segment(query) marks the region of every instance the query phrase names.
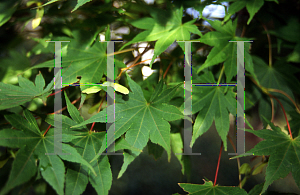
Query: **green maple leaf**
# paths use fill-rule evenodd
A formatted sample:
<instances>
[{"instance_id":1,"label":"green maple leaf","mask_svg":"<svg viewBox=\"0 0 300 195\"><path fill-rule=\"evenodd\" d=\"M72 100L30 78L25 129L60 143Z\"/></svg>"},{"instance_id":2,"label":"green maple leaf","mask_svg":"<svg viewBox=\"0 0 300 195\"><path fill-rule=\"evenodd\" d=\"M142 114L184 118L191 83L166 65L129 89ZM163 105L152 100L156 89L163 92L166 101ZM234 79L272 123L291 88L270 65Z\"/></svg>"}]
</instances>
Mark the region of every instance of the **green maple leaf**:
<instances>
[{"instance_id":1,"label":"green maple leaf","mask_svg":"<svg viewBox=\"0 0 300 195\"><path fill-rule=\"evenodd\" d=\"M62 71L62 84L66 85L71 84L77 81L77 76L81 76L80 83L85 84L90 84L99 83L104 74L107 74L107 53L106 55L107 43L105 42L101 43L97 42L90 47L88 43L81 44L80 39L82 39L81 35L77 35L75 40L71 39L69 44L67 45L67 49L66 53L62 55L62 65L61 63ZM54 59L40 64L31 68L40 68L49 67L54 68ZM118 57L114 55L115 69L125 67L125 64ZM90 87L89 85L79 85L82 91ZM114 76L116 78L118 73L116 70ZM54 47L53 43L49 46ZM61 44L64 46L65 42Z\"/></svg>"},{"instance_id":2,"label":"green maple leaf","mask_svg":"<svg viewBox=\"0 0 300 195\"><path fill-rule=\"evenodd\" d=\"M69 128L72 126L77 125L85 121L84 120L74 105L70 101L65 93L68 111L72 119L66 116L62 115L62 127L64 131L72 136L78 136L73 138L71 142L73 146L83 158L89 162L93 160L93 167L97 174L96 177L88 171L86 166L82 165L72 165L67 169L66 182L66 194L80 194L84 191L89 181L95 189L99 194L108 194L108 190L110 189L112 182L112 175L110 167L107 156L103 156L99 159L99 154L106 150L106 142L102 141L105 139L105 132L99 132L89 131L85 126L81 128ZM122 176L125 171L130 163L140 154L141 150L133 147L123 138L119 138L115 143L115 151L127 149L123 152L124 156L124 162L119 173L118 178ZM54 125L54 118L51 114L46 120L49 124Z\"/></svg>"},{"instance_id":3,"label":"green maple leaf","mask_svg":"<svg viewBox=\"0 0 300 195\"><path fill-rule=\"evenodd\" d=\"M212 181L205 181L205 183L201 185L199 184L180 183L179 184L184 190L185 191L189 193L189 195L204 195L202 194L209 195L229 195L227 194L234 195L247 195L247 193L245 190L238 187L233 187L221 186L217 186L219 185L213 186L213 185Z\"/></svg>"},{"instance_id":4,"label":"green maple leaf","mask_svg":"<svg viewBox=\"0 0 300 195\"><path fill-rule=\"evenodd\" d=\"M125 140L132 146L141 150L145 147L150 137L151 142L158 144L166 150L168 154L168 160L171 156L170 139L170 125L167 121L177 120L183 118L183 115L177 107L167 104L166 104L173 96L178 86L166 89L163 89L163 81L161 80L156 88L149 101L147 102L140 86L136 83L127 75L129 85L132 92L129 93L129 100L125 103L115 104L115 140L125 133ZM77 127L94 122L114 122L106 120L106 109L103 110L89 119L78 125L72 127ZM108 140L108 145L114 141L112 140Z\"/></svg>"},{"instance_id":5,"label":"green maple leaf","mask_svg":"<svg viewBox=\"0 0 300 195\"><path fill-rule=\"evenodd\" d=\"M75 149L68 145L63 143L61 149L63 153L69 153L69 155L46 155L46 153L54 153L54 147L58 147L54 143L54 134L53 129L50 129L44 137L43 133L39 129L36 121L32 114L26 109L24 111L25 119L20 115L15 114L5 115L6 120L10 122L17 130L13 129L4 129L0 131L0 145L5 147L20 148L12 165L12 168L7 183L1 191L0 194L5 194L15 187L30 180L37 172L39 170L42 176L53 188L59 195L64 194L65 168L63 161L61 159L72 162L81 163L88 167L95 175L96 173L92 166L85 160L81 156ZM71 140L72 138L63 136L63 141Z\"/></svg>"},{"instance_id":6,"label":"green maple leaf","mask_svg":"<svg viewBox=\"0 0 300 195\"><path fill-rule=\"evenodd\" d=\"M224 25L222 27L221 21L215 20L216 21L207 20L210 24L217 31L209 32L207 33L200 38L199 41L205 44L212 46L214 46L207 57L207 58L204 64L198 69L197 73L198 73L205 68L212 66L225 61L233 50L233 48L236 43L232 43L228 41L231 40L235 39L235 32L237 23L236 19L234 23L233 24L231 20ZM235 65L232 67L236 67L236 62L235 60Z\"/></svg>"},{"instance_id":7,"label":"green maple leaf","mask_svg":"<svg viewBox=\"0 0 300 195\"><path fill-rule=\"evenodd\" d=\"M252 133L259 137L265 139L260 142L252 149L247 152L252 154L261 156L264 155L270 155L266 171L265 183L262 189L261 194L267 190L268 186L272 184L274 181L285 177L291 172L298 187L300 187L300 138L299 136L295 138L291 139L290 135L283 132L280 128L275 126L270 122L266 119L265 119L272 129L273 130L265 129L255 131L251 130L245 130ZM232 158L232 159L240 157L250 155L248 154L242 154Z\"/></svg>"},{"instance_id":8,"label":"green maple leaf","mask_svg":"<svg viewBox=\"0 0 300 195\"><path fill-rule=\"evenodd\" d=\"M233 76L237 74L237 43L233 42L228 42L233 40L238 41L247 41L250 39L238 37L235 36L237 21L236 19L233 23L230 19L226 24L222 25L222 22L218 20L211 21L206 19L216 31L209 32L202 36L199 41L204 43L213 47L203 65L201 65L197 72L198 73L204 69L211 66L224 62L226 79L226 82L230 82ZM245 69L257 80L254 72L252 59L249 53L250 43L244 43L245 47Z\"/></svg>"},{"instance_id":9,"label":"green maple leaf","mask_svg":"<svg viewBox=\"0 0 300 195\"><path fill-rule=\"evenodd\" d=\"M36 76L35 81L35 83L26 79L21 76L18 76L19 86L17 86L0 82L0 110L1 110L14 107L25 103L32 100L34 98L38 97L42 99L45 105L46 103L46 98L50 93L50 92L53 87L53 80L49 83L45 89L44 90L45 85L45 81L41 73L40 73Z\"/></svg>"},{"instance_id":10,"label":"green maple leaf","mask_svg":"<svg viewBox=\"0 0 300 195\"><path fill-rule=\"evenodd\" d=\"M131 24L136 27L141 29L145 29L147 30L140 33L130 41L120 48L121 50L128 45L134 43L144 41L142 42L149 41L157 41L154 48L154 55L150 63L151 68L156 57L166 50L175 40L180 41L186 41L190 40L190 33L196 34L200 36L203 34L198 30L197 26L192 24L197 20L192 20L183 24L182 25L183 7L177 8L172 7L170 10L162 10L149 7L151 10L150 14L153 18L147 17L132 21ZM178 43L183 47L184 43Z\"/></svg>"},{"instance_id":11,"label":"green maple leaf","mask_svg":"<svg viewBox=\"0 0 300 195\"><path fill-rule=\"evenodd\" d=\"M215 124L217 131L221 138L224 144L225 151L227 151L227 135L229 131L229 112L236 116L236 104L235 95L233 91L233 87L228 87L227 91L225 94L226 87L210 86L194 86L193 89L193 95L192 102L193 100L192 114L199 112L196 118L193 128L193 133L192 140L190 146L192 147L196 139L203 134L209 129L212 124L213 120L215 120ZM199 77L199 83L216 83L211 72L209 72Z\"/></svg>"},{"instance_id":12,"label":"green maple leaf","mask_svg":"<svg viewBox=\"0 0 300 195\"><path fill-rule=\"evenodd\" d=\"M101 156L101 158L96 160L92 163L93 168L96 172L97 176L96 176L89 171L88 167L82 164L72 164L67 168L66 181L66 194L82 194L87 186L89 181L99 195L107 195L112 183L112 175L109 162L107 156ZM70 127L78 124L83 122L84 120L77 109L70 101L65 92L65 95L67 106L68 111L72 119L66 116L62 115L62 127L64 131L72 136L75 136L70 142L80 155L83 159L89 162L95 157L103 144L103 140L105 139L105 132L98 132L90 131L85 127L74 129L70 129ZM51 114L46 120L49 124L54 125L54 118Z\"/></svg>"}]
</instances>

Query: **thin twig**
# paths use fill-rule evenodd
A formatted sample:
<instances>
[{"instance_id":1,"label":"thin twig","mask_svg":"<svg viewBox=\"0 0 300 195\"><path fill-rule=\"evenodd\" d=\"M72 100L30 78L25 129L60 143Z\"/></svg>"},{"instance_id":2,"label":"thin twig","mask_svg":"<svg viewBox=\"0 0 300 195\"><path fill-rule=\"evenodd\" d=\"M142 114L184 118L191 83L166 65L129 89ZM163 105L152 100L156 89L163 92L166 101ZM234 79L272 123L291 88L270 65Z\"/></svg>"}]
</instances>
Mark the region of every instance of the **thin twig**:
<instances>
[{"instance_id":1,"label":"thin twig","mask_svg":"<svg viewBox=\"0 0 300 195\"><path fill-rule=\"evenodd\" d=\"M172 59L167 68L163 76L163 80L164 79L170 68L174 61L173 59Z\"/></svg>"},{"instance_id":2,"label":"thin twig","mask_svg":"<svg viewBox=\"0 0 300 195\"><path fill-rule=\"evenodd\" d=\"M103 96L101 100L101 102L99 107L97 111L97 113L99 113L101 109L103 103L106 96ZM91 128L90 129L90 133L92 131L95 124L95 122L93 122Z\"/></svg>"},{"instance_id":3,"label":"thin twig","mask_svg":"<svg viewBox=\"0 0 300 195\"><path fill-rule=\"evenodd\" d=\"M214 185L213 186L217 185L216 184L218 174L220 163L221 156L223 147L223 141L221 141L221 145L219 155L218 162L215 174Z\"/></svg>"},{"instance_id":4,"label":"thin twig","mask_svg":"<svg viewBox=\"0 0 300 195\"><path fill-rule=\"evenodd\" d=\"M261 22L260 22L262 25L267 34L269 49L269 66L272 67L272 53L271 40L270 33L269 35L268 30L266 26Z\"/></svg>"}]
</instances>

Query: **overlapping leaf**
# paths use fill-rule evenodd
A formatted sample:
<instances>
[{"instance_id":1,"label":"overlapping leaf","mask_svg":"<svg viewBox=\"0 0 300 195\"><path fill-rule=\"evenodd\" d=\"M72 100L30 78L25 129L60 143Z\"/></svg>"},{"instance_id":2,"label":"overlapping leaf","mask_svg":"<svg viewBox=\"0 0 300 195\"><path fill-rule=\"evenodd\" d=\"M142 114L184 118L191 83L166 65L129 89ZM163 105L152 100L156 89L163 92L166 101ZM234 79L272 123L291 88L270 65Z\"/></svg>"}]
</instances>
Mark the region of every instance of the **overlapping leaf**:
<instances>
[{"instance_id":1,"label":"overlapping leaf","mask_svg":"<svg viewBox=\"0 0 300 195\"><path fill-rule=\"evenodd\" d=\"M153 18L145 17L141 19L131 22L132 25L138 28L143 29L147 29L139 34L133 39L129 42L124 45L120 50L126 46L133 43L144 41L157 41L154 48L154 55L150 63L150 68L155 58L167 49L175 40L180 41L186 41L190 40L190 33L196 34L200 36L202 35L196 26L192 24L197 20L193 20L182 24L183 8L172 8L166 11L162 10L159 10L149 7L151 10L150 14Z\"/></svg>"},{"instance_id":2,"label":"overlapping leaf","mask_svg":"<svg viewBox=\"0 0 300 195\"><path fill-rule=\"evenodd\" d=\"M66 54L62 56L62 65L61 63L62 71L62 84L71 84L77 81L77 77L81 76L80 83L85 84L90 84L99 83L103 75L107 73L107 53L106 55L107 43L105 42L100 43L98 42L94 43L90 48L90 46L94 40L90 39L85 40L82 33L83 32L76 32L75 40L70 40L70 42L67 46L67 50ZM53 59L33 67L33 68L52 67L55 61ZM123 62L115 56L114 63L115 61L115 69L125 66ZM84 90L90 87L89 85L80 85L81 90ZM114 76L116 78L118 73L116 70ZM63 46L66 43L62 43ZM54 46L54 44L50 46ZM72 33L75 34L75 32Z\"/></svg>"},{"instance_id":3,"label":"overlapping leaf","mask_svg":"<svg viewBox=\"0 0 300 195\"><path fill-rule=\"evenodd\" d=\"M97 175L91 174L87 166L80 164L72 164L68 167L66 177L66 194L79 194L83 193L89 181L95 189L99 195L107 195L112 183L112 175L109 162L107 156L101 156L101 158L93 162L92 165ZM75 106L71 103L65 92L66 103L68 111L72 119L68 118L69 117L63 115L62 118L63 125L62 127L66 133L78 137L72 139L71 143L78 152L82 158L89 162L93 159L100 150L103 141L105 137L105 132L97 132L89 131L86 127L82 128L76 129L72 131L70 129L71 126L78 124L84 121L84 120ZM54 118L51 116L46 119L49 124L54 125Z\"/></svg>"},{"instance_id":4,"label":"overlapping leaf","mask_svg":"<svg viewBox=\"0 0 300 195\"><path fill-rule=\"evenodd\" d=\"M81 194L85 189L89 181L99 195L107 195L112 183L112 175L107 155L103 155L99 158L99 154L103 152L106 148L106 142L103 141L105 137L106 132L97 132L88 130L86 127L77 129L71 129L70 127L78 124L84 122L84 120L75 106L71 103L65 92L68 112L73 119L63 116L63 129L68 133L73 136L77 136L77 138L72 139L71 143L78 152L86 161L91 162L95 171L97 176L90 173L86 166L82 165L76 165L74 164L67 168L66 183L66 194ZM121 138L116 141L115 146L115 151L127 149L127 151L123 153L124 155L124 163L122 167L118 177L121 177L125 171L128 165L135 159L131 157L133 153L137 153L136 157L141 151L133 147L124 139ZM51 124L55 124L54 123L53 117L49 117L46 121Z\"/></svg>"},{"instance_id":5,"label":"overlapping leaf","mask_svg":"<svg viewBox=\"0 0 300 195\"><path fill-rule=\"evenodd\" d=\"M200 67L197 71L197 73L208 67L224 62L226 78L226 82L230 82L233 76L237 74L237 48L236 43L232 42L228 42L233 40L238 41L249 41L249 39L237 37L235 36L237 21L236 19L233 23L230 19L226 24L222 25L221 21L217 20L211 21L212 20L207 20L216 31L209 32L202 36L199 41L204 43L213 47L208 56L204 64L200 66ZM249 53L250 44L246 42L245 45L245 69L251 73L255 78L252 59Z\"/></svg>"},{"instance_id":6,"label":"overlapping leaf","mask_svg":"<svg viewBox=\"0 0 300 195\"><path fill-rule=\"evenodd\" d=\"M247 22L247 25L249 25L254 16L264 4L264 0L237 0L233 0L236 1L230 5L228 10L228 14L224 19L224 21L226 21L235 13L239 11L243 8L246 7L247 11L248 11L250 16ZM274 1L277 3L279 2L276 0L265 0L266 1Z\"/></svg>"},{"instance_id":7,"label":"overlapping leaf","mask_svg":"<svg viewBox=\"0 0 300 195\"><path fill-rule=\"evenodd\" d=\"M294 100L294 96L291 88L295 89L299 89L299 82L293 75L296 71L300 71L288 64L278 61L272 66L268 66L260 57L253 56L254 65L255 69L255 73L260 81L260 85L266 88L276 89L282 91L288 95ZM266 124L262 117L266 117L269 120L271 120L272 114L272 109L270 99L269 97L264 97L259 102L259 107L260 117L266 127ZM280 93L273 93L282 103L286 111L291 111L295 109L291 102L287 97ZM274 102L276 108L277 102ZM258 93L254 95L259 96Z\"/></svg>"},{"instance_id":8,"label":"overlapping leaf","mask_svg":"<svg viewBox=\"0 0 300 195\"><path fill-rule=\"evenodd\" d=\"M202 194L209 195L247 195L247 193L245 190L238 187L233 187L221 186L217 186L219 185L213 186L213 185L212 181L206 182L205 180L205 183L201 185L199 184L195 184L181 183L179 184L184 190L185 191L189 193L189 195L204 195Z\"/></svg>"},{"instance_id":9,"label":"overlapping leaf","mask_svg":"<svg viewBox=\"0 0 300 195\"><path fill-rule=\"evenodd\" d=\"M43 101L45 105L46 102L46 98L50 93L53 87L53 81L47 85L48 86L44 89L45 85L45 81L42 75L38 74L35 79L35 83L32 82L21 76L18 77L19 85L20 86L17 86L0 82L0 110L1 110L14 107L22 104L32 100L33 98L40 97Z\"/></svg>"},{"instance_id":10,"label":"overlapping leaf","mask_svg":"<svg viewBox=\"0 0 300 195\"><path fill-rule=\"evenodd\" d=\"M163 83L161 80L152 96L151 95L150 102L147 102L143 94L141 87L137 84L127 75L129 85L132 92L128 94L130 99L123 104L115 104L115 139L119 138L123 134L127 131L125 138L132 146L142 150L146 145L150 137L151 142L161 145L167 152L170 160L170 124L166 122L183 118L183 114L174 106L166 104L172 97L178 86L163 90ZM105 109L84 122L73 127L81 126L93 122L114 122L112 121L106 121L106 109ZM109 145L114 140L108 140Z\"/></svg>"},{"instance_id":11,"label":"overlapping leaf","mask_svg":"<svg viewBox=\"0 0 300 195\"><path fill-rule=\"evenodd\" d=\"M270 155L267 167L266 172L265 182L261 193L264 193L267 189L274 181L285 177L291 172L298 187L300 187L300 140L299 136L295 138L291 139L290 135L288 135L282 131L279 127L274 126L273 124L266 120L272 129L272 130L265 129L256 131L250 130L245 130L252 133L259 137L265 139L260 142L252 149L247 152L255 155ZM233 157L234 158L242 157L243 156L247 156L247 154L241 154L241 155Z\"/></svg>"},{"instance_id":12,"label":"overlapping leaf","mask_svg":"<svg viewBox=\"0 0 300 195\"><path fill-rule=\"evenodd\" d=\"M62 144L62 148L54 144L54 138L53 129L50 129L45 137L39 129L35 119L28 110L24 110L25 120L21 115L13 114L4 116L17 130L11 129L4 129L0 131L0 145L2 146L14 148L20 148L12 165L12 168L7 183L1 191L0 194L5 194L15 187L30 180L37 172L39 170L42 176L53 188L57 194L64 194L65 168L63 161L61 159L77 163L81 163L88 167L95 175L96 173L92 166L85 160L81 156L74 148L66 144ZM63 154L55 155L53 151L61 151ZM63 140L70 140L70 138L63 137Z\"/></svg>"}]
</instances>

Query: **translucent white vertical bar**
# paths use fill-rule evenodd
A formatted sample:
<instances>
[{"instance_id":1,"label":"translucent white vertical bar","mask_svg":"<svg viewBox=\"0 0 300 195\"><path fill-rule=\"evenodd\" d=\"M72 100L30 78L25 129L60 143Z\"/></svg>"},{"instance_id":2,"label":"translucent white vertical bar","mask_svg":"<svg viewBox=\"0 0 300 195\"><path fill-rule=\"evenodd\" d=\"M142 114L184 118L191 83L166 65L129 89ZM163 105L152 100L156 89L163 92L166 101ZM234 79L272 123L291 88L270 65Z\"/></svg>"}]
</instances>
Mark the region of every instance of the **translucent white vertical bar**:
<instances>
[{"instance_id":1,"label":"translucent white vertical bar","mask_svg":"<svg viewBox=\"0 0 300 195\"><path fill-rule=\"evenodd\" d=\"M61 91L62 85L61 64L61 43L64 42L71 42L69 41L46 41L49 42L54 42L55 44L55 57L54 78L54 83L55 83L54 87L55 91L54 102L54 111L57 111L62 109L62 99L60 91ZM54 116L54 153L46 153L46 155L67 155L70 153L63 153L62 150L62 118L61 113L55 113Z\"/></svg>"},{"instance_id":2,"label":"translucent white vertical bar","mask_svg":"<svg viewBox=\"0 0 300 195\"><path fill-rule=\"evenodd\" d=\"M190 144L192 137L192 121L190 120L192 117L192 79L191 81L192 75L191 52L191 41L176 41L179 42L184 42L185 44L185 52L184 71L184 75L185 79L184 84L184 124L183 143L184 153L175 153L175 155L201 155L201 153L193 153Z\"/></svg>"},{"instance_id":3,"label":"translucent white vertical bar","mask_svg":"<svg viewBox=\"0 0 300 195\"><path fill-rule=\"evenodd\" d=\"M245 126L244 101L245 82L245 78L244 49L244 42L254 42L252 41L228 41L231 42L237 42L237 112L236 118L237 130L237 153L227 153L230 155L237 155L244 154L245 152ZM240 106L238 106L239 103Z\"/></svg>"}]
</instances>

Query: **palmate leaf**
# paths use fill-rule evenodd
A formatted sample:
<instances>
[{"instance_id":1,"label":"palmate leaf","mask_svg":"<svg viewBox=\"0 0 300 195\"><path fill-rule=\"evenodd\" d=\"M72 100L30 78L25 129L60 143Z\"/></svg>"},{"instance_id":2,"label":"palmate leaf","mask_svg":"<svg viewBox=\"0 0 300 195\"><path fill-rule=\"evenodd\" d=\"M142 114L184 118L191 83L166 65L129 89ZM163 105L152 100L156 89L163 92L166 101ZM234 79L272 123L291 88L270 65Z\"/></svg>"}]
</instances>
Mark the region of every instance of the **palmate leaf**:
<instances>
[{"instance_id":1,"label":"palmate leaf","mask_svg":"<svg viewBox=\"0 0 300 195\"><path fill-rule=\"evenodd\" d=\"M168 154L168 160L171 156L170 141L170 125L167 121L177 120L183 118L183 115L176 106L166 104L173 96L178 86L166 89L163 90L163 81L161 80L151 98L149 102L147 102L140 86L136 83L127 75L129 85L132 92L129 93L129 100L122 104L115 104L115 140L125 133L125 140L132 146L141 150L145 147L150 137L151 142L158 144L166 150ZM89 119L78 125L72 127L77 127L94 122L114 122L112 121L106 121L106 109L103 110ZM114 140L108 140L109 145Z\"/></svg>"},{"instance_id":2,"label":"palmate leaf","mask_svg":"<svg viewBox=\"0 0 300 195\"><path fill-rule=\"evenodd\" d=\"M251 130L245 130L252 133L259 137L265 139L260 142L252 149L247 152L252 154L260 156L265 155L270 155L266 171L265 183L262 189L261 194L267 190L268 186L272 184L276 180L286 177L291 171L293 176L293 177L298 187L300 187L300 138L299 136L295 138L291 139L290 135L288 135L282 131L279 127L274 126L272 123L265 119L272 129L273 130L264 129L255 131ZM230 159L232 159L249 155L247 154L242 154L234 157Z\"/></svg>"},{"instance_id":3,"label":"palmate leaf","mask_svg":"<svg viewBox=\"0 0 300 195\"><path fill-rule=\"evenodd\" d=\"M237 47L235 42L228 42L233 40L238 41L250 41L246 38L236 37L235 35L237 23L236 19L233 23L230 19L226 24L222 25L222 22L218 20L211 21L206 19L216 31L209 32L202 36L199 40L201 42L208 45L213 46L213 47L206 60L203 65L201 65L197 71L197 74L204 69L217 64L224 62L226 79L226 82L230 82L233 76L237 74ZM250 43L245 42L245 69L257 80L254 72L252 59L249 53Z\"/></svg>"},{"instance_id":4,"label":"palmate leaf","mask_svg":"<svg viewBox=\"0 0 300 195\"><path fill-rule=\"evenodd\" d=\"M217 186L213 186L213 182L211 181L205 181L205 183L201 185L199 184L180 183L179 184L184 190L185 191L189 193L189 195L204 195L202 194L209 195L247 195L247 193L245 190L238 187L233 187L221 186L215 185Z\"/></svg>"},{"instance_id":5,"label":"palmate leaf","mask_svg":"<svg viewBox=\"0 0 300 195\"><path fill-rule=\"evenodd\" d=\"M0 145L5 147L20 148L12 165L12 168L7 183L1 191L0 194L5 194L15 187L28 181L36 174L39 169L43 178L49 183L58 194L64 194L65 169L63 161L61 159L86 165L95 175L96 173L92 166L78 154L76 150L67 144L62 144L62 153L69 153L69 155L46 155L46 153L54 153L54 147L59 147L54 144L54 135L53 129L50 129L45 137L39 129L35 119L28 110L24 110L25 119L20 115L15 114L5 115L6 120L10 122L18 130L10 129L4 129L0 131Z\"/></svg>"},{"instance_id":6,"label":"palmate leaf","mask_svg":"<svg viewBox=\"0 0 300 195\"><path fill-rule=\"evenodd\" d=\"M61 63L62 71L62 84L71 84L77 81L77 77L81 76L80 83L85 84L90 84L99 83L104 74L106 75L107 71L107 53L106 55L107 43L105 42L96 42L90 47L88 43L82 44L79 40L83 39L80 34L75 37L78 39L71 40L67 47L67 54L62 56L62 65ZM53 59L33 67L31 68L54 67L54 59ZM115 69L125 67L125 64L119 59L115 55L114 63L115 61ZM82 91L90 87L89 85L79 85ZM118 73L116 70L114 77L116 78ZM62 43L63 46L66 43ZM54 47L54 44L50 45Z\"/></svg>"},{"instance_id":7,"label":"palmate leaf","mask_svg":"<svg viewBox=\"0 0 300 195\"><path fill-rule=\"evenodd\" d=\"M233 24L231 20L224 25L222 27L221 21L215 20L216 21L207 20L210 24L217 31L209 32L207 33L200 38L199 41L205 44L212 46L214 46L213 48L207 57L207 58L204 64L198 69L197 73L198 73L205 68L212 66L225 61L228 57L229 53L233 51L232 46L233 48L235 43L228 42L230 41L228 40L233 40L235 36L235 31L237 23L237 20Z\"/></svg>"},{"instance_id":8,"label":"palmate leaf","mask_svg":"<svg viewBox=\"0 0 300 195\"><path fill-rule=\"evenodd\" d=\"M134 43L144 41L157 41L154 48L154 55L150 63L151 68L156 57L166 50L175 40L180 41L186 41L190 40L190 33L196 34L200 36L203 34L198 30L197 26L192 24L197 20L192 20L183 24L182 25L183 7L178 8L172 7L166 11L166 10L157 9L150 7L151 11L150 14L153 18L147 17L130 22L134 26L141 29L145 29L147 30L140 33L130 41L120 48L121 51L125 46Z\"/></svg>"},{"instance_id":9,"label":"palmate leaf","mask_svg":"<svg viewBox=\"0 0 300 195\"><path fill-rule=\"evenodd\" d=\"M45 81L41 73L40 73L36 76L35 81L35 83L26 79L21 76L18 76L19 86L17 86L0 82L0 110L1 110L14 107L25 103L32 100L34 98L38 97L42 99L45 105L46 101L46 98L50 93L53 87L53 79L52 82L48 84L48 86L44 89L45 85Z\"/></svg>"},{"instance_id":10,"label":"palmate leaf","mask_svg":"<svg viewBox=\"0 0 300 195\"><path fill-rule=\"evenodd\" d=\"M95 189L99 195L103 195L108 194L108 190L110 189L112 182L112 175L109 162L107 156L101 156L101 158L92 163L93 168L97 175L95 175L89 171L88 167L82 164L72 164L67 168L66 181L66 194L78 195L83 193L89 181ZM66 116L62 115L62 127L65 132L75 137L70 141L74 149L76 149L80 156L85 160L89 162L94 158L100 149L103 144L102 143L105 137L105 132L98 132L90 131L85 127L77 129L70 130L71 126L78 124L84 121L78 110L76 108L70 101L65 92L65 97L68 111L72 119L71 119ZM49 116L46 120L49 124L54 125L54 116Z\"/></svg>"},{"instance_id":11,"label":"palmate leaf","mask_svg":"<svg viewBox=\"0 0 300 195\"><path fill-rule=\"evenodd\" d=\"M193 89L193 95L192 102L193 100L192 114L199 112L196 118L193 128L193 133L192 140L190 146L192 147L196 139L207 131L211 126L214 119L217 131L221 138L224 144L225 151L227 151L227 135L229 131L229 112L236 116L236 102L235 95L233 91L233 87L228 87L226 94L225 91L226 87L210 86L194 86ZM212 73L208 73L199 77L199 83L217 83L213 77Z\"/></svg>"},{"instance_id":12,"label":"palmate leaf","mask_svg":"<svg viewBox=\"0 0 300 195\"><path fill-rule=\"evenodd\" d=\"M76 164L72 164L67 168L66 181L66 194L79 194L83 193L89 181L99 195L107 195L112 183L112 175L107 155L103 155L99 158L99 154L103 152L106 148L106 142L102 141L105 139L105 132L97 132L88 130L86 127L76 128L70 128L70 127L78 124L84 122L84 120L75 106L71 103L65 92L66 103L68 111L72 119L71 119L66 116L62 115L62 127L65 132L73 138L69 141L72 145L85 160L89 162L93 160L96 156L96 160L92 162L93 167L97 175L98 176L93 175L88 169L85 165ZM127 143L124 139L121 138L116 141L115 146L115 151L123 149L133 150L133 152L142 152ZM125 151L124 156L124 164L121 169L120 176L125 171L128 165L134 158L125 166L128 161L127 159L129 153ZM49 124L54 125L54 117L50 115L46 120Z\"/></svg>"}]
</instances>

